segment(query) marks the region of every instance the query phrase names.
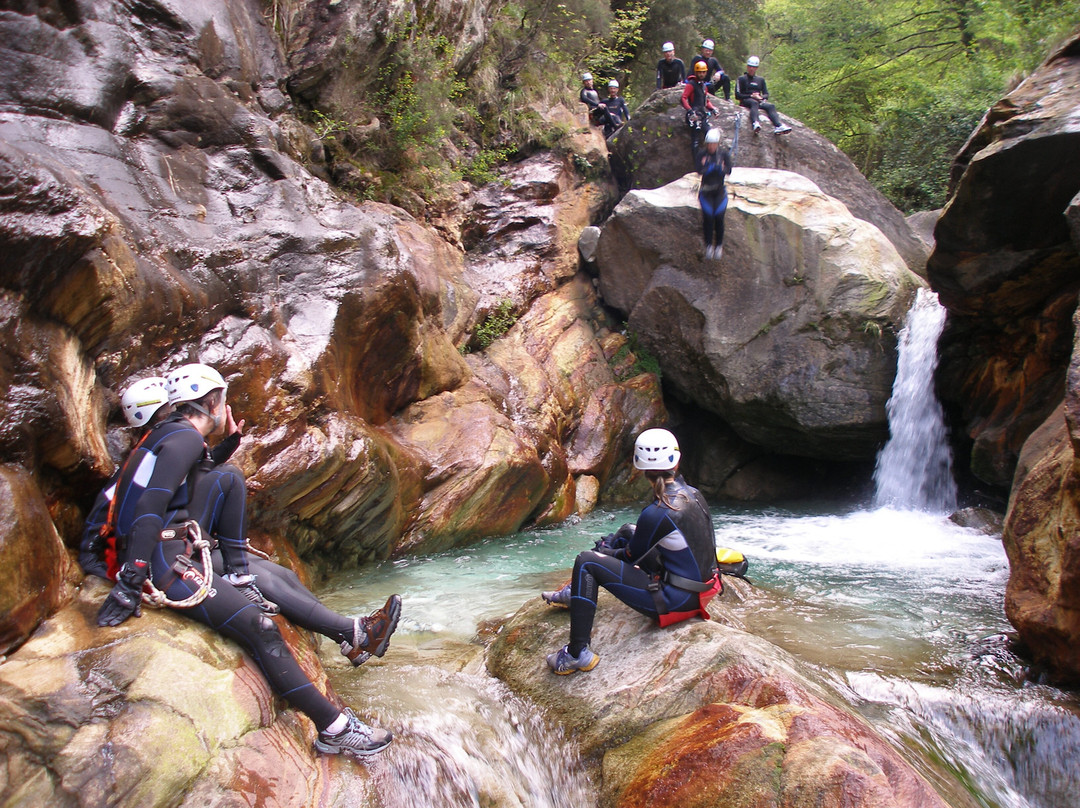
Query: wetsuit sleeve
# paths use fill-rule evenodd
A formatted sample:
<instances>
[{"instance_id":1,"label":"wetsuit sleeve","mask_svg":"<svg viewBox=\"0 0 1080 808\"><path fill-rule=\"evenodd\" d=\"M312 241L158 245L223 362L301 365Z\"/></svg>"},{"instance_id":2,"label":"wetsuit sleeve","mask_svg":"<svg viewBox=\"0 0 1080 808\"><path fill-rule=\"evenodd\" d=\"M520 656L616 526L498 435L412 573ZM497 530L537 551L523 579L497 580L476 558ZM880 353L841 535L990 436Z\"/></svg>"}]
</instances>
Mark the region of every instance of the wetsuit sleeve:
<instances>
[{"instance_id":1,"label":"wetsuit sleeve","mask_svg":"<svg viewBox=\"0 0 1080 808\"><path fill-rule=\"evenodd\" d=\"M156 462L146 486L134 507L132 525L128 539L128 559L149 559L165 522L166 516L174 497L194 466L204 457L205 445L202 437L198 431L193 429L179 429L167 436L155 450Z\"/></svg>"},{"instance_id":2,"label":"wetsuit sleeve","mask_svg":"<svg viewBox=\"0 0 1080 808\"><path fill-rule=\"evenodd\" d=\"M722 163L724 175L730 175L733 168L733 160L730 150L724 149L722 153Z\"/></svg>"},{"instance_id":3,"label":"wetsuit sleeve","mask_svg":"<svg viewBox=\"0 0 1080 808\"><path fill-rule=\"evenodd\" d=\"M678 65L679 82L685 82L686 78L686 72L684 63L680 60L676 60Z\"/></svg>"},{"instance_id":4,"label":"wetsuit sleeve","mask_svg":"<svg viewBox=\"0 0 1080 808\"><path fill-rule=\"evenodd\" d=\"M234 432L221 440L210 452L214 465L220 465L225 463L238 448L241 440L241 434L238 432Z\"/></svg>"},{"instance_id":5,"label":"wetsuit sleeve","mask_svg":"<svg viewBox=\"0 0 1080 808\"><path fill-rule=\"evenodd\" d=\"M656 90L662 89L662 64L663 60L657 63L656 78Z\"/></svg>"},{"instance_id":6,"label":"wetsuit sleeve","mask_svg":"<svg viewBox=\"0 0 1080 808\"><path fill-rule=\"evenodd\" d=\"M761 87L760 91L762 98L766 100L769 98L769 94L767 90L767 85L765 79L760 79L760 85Z\"/></svg>"},{"instance_id":7,"label":"wetsuit sleeve","mask_svg":"<svg viewBox=\"0 0 1080 808\"><path fill-rule=\"evenodd\" d=\"M751 94L748 90L746 83L746 74L739 76L736 82L736 92L735 90L736 99L740 101L750 97Z\"/></svg>"}]
</instances>

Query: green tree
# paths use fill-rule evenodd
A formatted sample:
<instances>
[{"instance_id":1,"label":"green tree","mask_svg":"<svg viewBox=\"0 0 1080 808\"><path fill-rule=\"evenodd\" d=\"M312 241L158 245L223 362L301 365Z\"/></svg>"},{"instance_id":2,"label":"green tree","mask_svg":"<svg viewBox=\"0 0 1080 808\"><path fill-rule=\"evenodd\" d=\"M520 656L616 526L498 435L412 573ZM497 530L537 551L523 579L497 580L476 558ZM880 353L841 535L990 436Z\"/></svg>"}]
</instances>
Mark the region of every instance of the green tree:
<instances>
[{"instance_id":1,"label":"green tree","mask_svg":"<svg viewBox=\"0 0 1080 808\"><path fill-rule=\"evenodd\" d=\"M783 110L830 138L904 211L940 206L944 201L949 163L985 110L1018 78L1044 59L1052 45L1080 22L1080 6L1057 0L765 0L766 31L761 40L770 92Z\"/></svg>"}]
</instances>

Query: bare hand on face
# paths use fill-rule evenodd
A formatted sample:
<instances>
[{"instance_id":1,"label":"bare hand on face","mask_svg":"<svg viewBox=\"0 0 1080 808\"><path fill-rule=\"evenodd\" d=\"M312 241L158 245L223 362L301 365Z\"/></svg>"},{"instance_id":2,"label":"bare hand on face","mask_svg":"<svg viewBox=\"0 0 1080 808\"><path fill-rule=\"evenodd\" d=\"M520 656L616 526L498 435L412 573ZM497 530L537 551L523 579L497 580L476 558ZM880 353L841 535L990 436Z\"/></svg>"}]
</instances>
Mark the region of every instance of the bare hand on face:
<instances>
[{"instance_id":1,"label":"bare hand on face","mask_svg":"<svg viewBox=\"0 0 1080 808\"><path fill-rule=\"evenodd\" d=\"M224 432L227 437L235 433L242 435L246 420L235 421L232 410L231 405L226 405L226 419Z\"/></svg>"}]
</instances>

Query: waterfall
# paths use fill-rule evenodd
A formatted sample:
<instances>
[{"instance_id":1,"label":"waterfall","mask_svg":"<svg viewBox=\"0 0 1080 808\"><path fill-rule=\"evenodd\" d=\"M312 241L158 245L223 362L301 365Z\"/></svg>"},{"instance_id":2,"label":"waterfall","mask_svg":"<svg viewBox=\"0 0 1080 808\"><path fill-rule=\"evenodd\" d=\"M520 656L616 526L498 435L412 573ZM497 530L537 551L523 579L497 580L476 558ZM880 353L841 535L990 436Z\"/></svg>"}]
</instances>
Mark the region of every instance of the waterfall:
<instances>
[{"instance_id":1,"label":"waterfall","mask_svg":"<svg viewBox=\"0 0 1080 808\"><path fill-rule=\"evenodd\" d=\"M927 289L919 289L899 336L897 372L891 397L886 405L890 437L877 459L875 474L875 506L948 513L956 508L956 487L952 477L952 461L942 409L934 391L934 374L938 364L937 343L945 322L945 311L934 292Z\"/></svg>"}]
</instances>

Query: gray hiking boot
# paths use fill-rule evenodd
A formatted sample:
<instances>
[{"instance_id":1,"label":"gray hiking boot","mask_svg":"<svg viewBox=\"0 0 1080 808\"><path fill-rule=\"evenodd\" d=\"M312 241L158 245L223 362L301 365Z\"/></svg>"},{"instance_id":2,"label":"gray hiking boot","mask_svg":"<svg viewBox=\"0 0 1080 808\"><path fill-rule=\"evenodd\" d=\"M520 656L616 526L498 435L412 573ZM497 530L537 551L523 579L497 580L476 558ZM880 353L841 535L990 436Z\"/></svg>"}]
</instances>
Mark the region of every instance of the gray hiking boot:
<instances>
[{"instance_id":1,"label":"gray hiking boot","mask_svg":"<svg viewBox=\"0 0 1080 808\"><path fill-rule=\"evenodd\" d=\"M571 589L570 584L566 584L561 589L553 591L545 591L541 593L542 599L548 604L564 608L569 608L571 597Z\"/></svg>"},{"instance_id":2,"label":"gray hiking boot","mask_svg":"<svg viewBox=\"0 0 1080 808\"><path fill-rule=\"evenodd\" d=\"M330 734L324 731L319 733L314 743L315 749L325 754L348 754L362 757L375 754L388 746L392 739L392 734L387 730L372 727L359 720L349 707L344 710L348 718L346 728L337 734Z\"/></svg>"},{"instance_id":3,"label":"gray hiking boot","mask_svg":"<svg viewBox=\"0 0 1080 808\"><path fill-rule=\"evenodd\" d=\"M549 666L554 673L561 675L567 675L579 671L587 672L595 668L599 661L599 657L586 646L576 658L569 653L568 646L564 646L557 652L547 655L546 659Z\"/></svg>"}]
</instances>

